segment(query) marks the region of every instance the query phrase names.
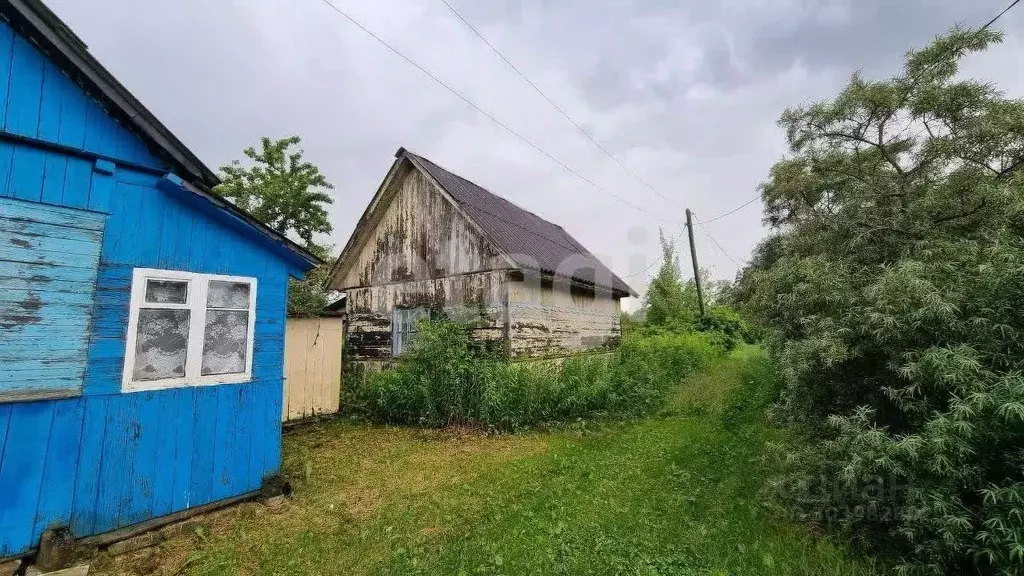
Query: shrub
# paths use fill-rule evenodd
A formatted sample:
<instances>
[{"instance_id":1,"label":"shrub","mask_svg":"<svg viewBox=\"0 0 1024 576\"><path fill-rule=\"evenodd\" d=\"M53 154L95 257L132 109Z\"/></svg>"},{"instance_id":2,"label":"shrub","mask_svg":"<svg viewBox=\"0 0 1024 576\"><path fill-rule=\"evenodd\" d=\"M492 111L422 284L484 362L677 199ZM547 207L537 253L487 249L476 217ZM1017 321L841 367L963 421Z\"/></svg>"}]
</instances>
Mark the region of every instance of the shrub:
<instances>
[{"instance_id":1,"label":"shrub","mask_svg":"<svg viewBox=\"0 0 1024 576\"><path fill-rule=\"evenodd\" d=\"M760 245L734 293L754 319L771 330L785 386L773 414L805 435L807 441L781 455L785 473L774 482L783 506L807 520L840 530L860 542L897 555L902 574L1024 575L1024 316L1021 312L1024 284L1024 100L1007 97L992 84L959 76L959 59L1000 40L998 31L954 29L927 48L909 53L900 75L875 82L856 74L836 99L786 111L779 123L785 128L791 153L775 165L762 189L766 221L777 233Z\"/></svg>"},{"instance_id":2,"label":"shrub","mask_svg":"<svg viewBox=\"0 0 1024 576\"><path fill-rule=\"evenodd\" d=\"M717 305L711 307L706 315L697 317L693 323L694 329L703 332L716 333L721 335L722 345L728 350L732 350L744 341L752 343L754 339L751 331L739 313L727 306Z\"/></svg>"},{"instance_id":3,"label":"shrub","mask_svg":"<svg viewBox=\"0 0 1024 576\"><path fill-rule=\"evenodd\" d=\"M353 373L352 378L346 378L346 409L380 421L430 426L481 425L500 430L512 430L540 422L563 421L604 415L639 416L657 408L670 387L723 352L707 336L698 333L628 336L613 353L582 355L561 360L510 362L489 356L471 341L468 328L455 322L422 322L418 336L410 351L401 357L394 369Z\"/></svg>"}]
</instances>

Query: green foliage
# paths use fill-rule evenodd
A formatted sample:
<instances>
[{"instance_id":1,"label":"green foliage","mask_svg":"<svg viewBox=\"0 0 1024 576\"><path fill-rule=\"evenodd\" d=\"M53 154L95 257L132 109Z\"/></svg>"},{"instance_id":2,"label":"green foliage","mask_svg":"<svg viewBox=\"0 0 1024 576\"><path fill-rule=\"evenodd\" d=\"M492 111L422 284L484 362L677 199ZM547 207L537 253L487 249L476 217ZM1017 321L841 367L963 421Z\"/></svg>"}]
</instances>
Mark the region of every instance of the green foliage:
<instances>
[{"instance_id":1,"label":"green foliage","mask_svg":"<svg viewBox=\"0 0 1024 576\"><path fill-rule=\"evenodd\" d=\"M288 150L302 142L299 136L275 140L265 137L261 138L261 151L249 146L243 152L253 163L244 167L238 159L221 168L223 182L213 190L243 209L268 226L283 234L298 236L307 247L313 245L315 235L331 233L332 227L325 207L334 202L327 191L333 188L316 165L302 160L303 150Z\"/></svg>"},{"instance_id":2,"label":"green foliage","mask_svg":"<svg viewBox=\"0 0 1024 576\"><path fill-rule=\"evenodd\" d=\"M643 307L646 322L655 326L664 326L674 322L687 322L695 316L698 309L695 289L687 290L681 279L681 270L677 251L673 244L660 229L660 240L663 252L661 265L657 274L651 281L645 294Z\"/></svg>"},{"instance_id":3,"label":"green foliage","mask_svg":"<svg viewBox=\"0 0 1024 576\"><path fill-rule=\"evenodd\" d=\"M693 328L698 331L720 335L723 347L728 351L735 349L742 342L752 343L754 339L753 334L740 314L731 308L723 305L717 305L709 308L704 316L695 318L693 322Z\"/></svg>"},{"instance_id":4,"label":"green foliage","mask_svg":"<svg viewBox=\"0 0 1024 576\"><path fill-rule=\"evenodd\" d=\"M302 160L303 150L289 151L290 147L299 145L302 141L297 135L275 141L265 136L261 140L261 151L249 146L243 152L253 163L244 167L238 159L221 168L222 183L214 188L214 192L234 203L264 224L284 235L298 237L306 248L326 263L307 273L305 280L289 279L288 314L307 317L320 315L327 304L329 270L332 260L329 247L318 245L314 240L315 235L331 233L332 227L326 209L334 201L327 192L334 188L314 164Z\"/></svg>"},{"instance_id":5,"label":"green foliage","mask_svg":"<svg viewBox=\"0 0 1024 576\"><path fill-rule=\"evenodd\" d=\"M662 263L658 273L652 280L646 293L642 313L644 321L640 322L623 313L622 334L633 332L647 334L660 334L668 332L683 333L695 331L703 332L718 345L729 351L744 341L754 341L746 323L738 313L724 304L716 304L730 295L732 290L731 282L723 281L713 281L705 269L700 270L702 285L705 290L706 314L701 316L695 281L682 282L678 255L672 242L666 238L662 230L660 237L663 252Z\"/></svg>"},{"instance_id":6,"label":"green foliage","mask_svg":"<svg viewBox=\"0 0 1024 576\"><path fill-rule=\"evenodd\" d=\"M723 423L726 429L734 431L764 423L767 410L778 398L783 386L778 367L772 359L762 354L758 354L744 363L739 374L739 381L737 385L729 389L725 395L722 416Z\"/></svg>"},{"instance_id":7,"label":"green foliage","mask_svg":"<svg viewBox=\"0 0 1024 576\"><path fill-rule=\"evenodd\" d=\"M748 347L719 360L675 386L664 412L631 422L583 421L542 431L500 436L413 427L379 426L341 418L291 429L283 436L282 471L294 488L287 504L269 515L257 504L231 507L218 515L196 519L204 528L200 539L189 533L170 537L157 555L99 555L92 569L102 574L168 573L198 576L343 574L347 576L453 576L457 575L532 576L878 576L879 569L854 557L843 543L773 520L758 503L757 494L766 471L757 456L763 442L780 433L757 421L737 431L726 429L719 416L722 401L747 373L745 359L758 353Z\"/></svg>"},{"instance_id":8,"label":"green foliage","mask_svg":"<svg viewBox=\"0 0 1024 576\"><path fill-rule=\"evenodd\" d=\"M328 304L330 271L335 259L331 254L328 247L312 246L310 250L325 263L307 272L304 279L289 278L289 287L287 308L289 316L308 317L315 317L323 315L325 308Z\"/></svg>"},{"instance_id":9,"label":"green foliage","mask_svg":"<svg viewBox=\"0 0 1024 576\"><path fill-rule=\"evenodd\" d=\"M905 574L977 573L1018 575L1024 573L1024 324L1020 303L1024 294L1024 192L1018 169L1024 161L1024 101L1006 98L990 84L956 77L958 59L1000 40L999 33L956 28L926 49L909 53L903 73L885 81L868 81L858 74L835 100L789 110L781 118L793 154L775 165L762 189L767 219L777 233L761 245L732 294L747 314L769 329L785 383L774 416L808 433L810 447L786 449L781 457L786 473L773 483L783 506L801 518L843 530L862 544L897 555Z\"/></svg>"},{"instance_id":10,"label":"green foliage","mask_svg":"<svg viewBox=\"0 0 1024 576\"><path fill-rule=\"evenodd\" d=\"M509 362L489 356L471 340L467 326L452 322L421 322L420 330L411 350L402 356L394 369L368 372L346 379L346 404L350 409L381 421L397 423L414 423L427 426L481 425L500 430L511 430L542 422L567 421L604 415L637 416L650 412L660 405L667 389L721 353L704 335L693 333L624 338L619 350L612 353L578 356L559 361Z\"/></svg>"}]
</instances>

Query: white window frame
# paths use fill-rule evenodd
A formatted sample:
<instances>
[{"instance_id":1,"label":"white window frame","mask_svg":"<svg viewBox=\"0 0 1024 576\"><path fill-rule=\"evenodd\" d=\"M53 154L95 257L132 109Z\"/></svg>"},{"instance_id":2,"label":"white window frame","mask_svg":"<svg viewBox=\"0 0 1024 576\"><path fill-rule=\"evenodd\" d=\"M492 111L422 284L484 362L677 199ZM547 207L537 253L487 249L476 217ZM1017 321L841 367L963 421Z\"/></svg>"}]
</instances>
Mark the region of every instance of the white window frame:
<instances>
[{"instance_id":1,"label":"white window frame","mask_svg":"<svg viewBox=\"0 0 1024 576\"><path fill-rule=\"evenodd\" d=\"M253 277L232 276L146 268L135 268L132 277L130 308L121 391L132 392L158 390L171 388L252 382L252 376L257 290L257 279ZM202 375L202 359L205 336L208 286L210 281L224 281L248 284L250 288L245 372L228 374ZM184 377L138 381L133 381L140 310L153 308L174 309L186 309L190 311L189 330ZM148 280L188 281L186 304L158 303L146 303L145 299Z\"/></svg>"}]
</instances>

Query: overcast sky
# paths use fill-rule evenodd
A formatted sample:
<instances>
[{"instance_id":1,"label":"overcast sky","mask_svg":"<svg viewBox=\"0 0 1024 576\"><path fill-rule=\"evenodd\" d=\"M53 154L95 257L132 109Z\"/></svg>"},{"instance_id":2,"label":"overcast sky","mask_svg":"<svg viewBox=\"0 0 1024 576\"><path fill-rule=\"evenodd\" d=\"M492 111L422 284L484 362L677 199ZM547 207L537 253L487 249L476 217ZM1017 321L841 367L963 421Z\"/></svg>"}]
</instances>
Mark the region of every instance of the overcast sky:
<instances>
[{"instance_id":1,"label":"overcast sky","mask_svg":"<svg viewBox=\"0 0 1024 576\"><path fill-rule=\"evenodd\" d=\"M437 0L333 0L335 4L498 118L594 182L658 216L643 213L597 191L489 121L326 6L322 0L46 0L108 68L212 169L242 156L240 151L263 136L301 135L308 159L318 164L335 185L332 241L340 250L402 145L564 227L621 276L639 273L659 255L658 226L678 236L685 206L707 220L752 198L772 163L785 152L783 135L774 123L785 107L832 96L858 67L872 77L894 73L907 49L924 44L956 22L980 26L1005 7L1009 0L603 0L449 0L470 22L601 143L669 200L653 194L579 134ZM1014 97L1024 94L1024 5L999 20L1008 41L968 63L966 72L995 81ZM708 227L729 254L741 264L764 233L758 202ZM720 277L733 278L737 264L698 234L700 261ZM646 287L647 273L626 278L640 292Z\"/></svg>"}]
</instances>

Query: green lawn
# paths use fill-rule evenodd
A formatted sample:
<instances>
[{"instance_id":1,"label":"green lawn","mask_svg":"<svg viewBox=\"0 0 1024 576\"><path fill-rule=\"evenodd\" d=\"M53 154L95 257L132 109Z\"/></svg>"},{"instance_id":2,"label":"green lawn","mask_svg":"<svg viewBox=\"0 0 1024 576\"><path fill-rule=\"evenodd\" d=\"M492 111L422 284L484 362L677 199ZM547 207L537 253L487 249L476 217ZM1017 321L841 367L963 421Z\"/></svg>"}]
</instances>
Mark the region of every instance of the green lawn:
<instances>
[{"instance_id":1,"label":"green lawn","mask_svg":"<svg viewBox=\"0 0 1024 576\"><path fill-rule=\"evenodd\" d=\"M92 573L107 574L372 574L489 575L574 574L642 575L749 574L863 575L876 573L835 544L809 535L803 528L772 521L756 503L761 480L760 445L772 433L758 424L738 431L724 428L721 413L725 393L740 382L742 365L758 352L748 347L682 383L664 411L653 417L629 423L582 423L555 431L491 437L469 432L445 432L333 422L295 431L285 438L285 469L295 485L294 499L277 511L253 502L203 518L194 528L154 549L118 558L100 558Z\"/></svg>"}]
</instances>

